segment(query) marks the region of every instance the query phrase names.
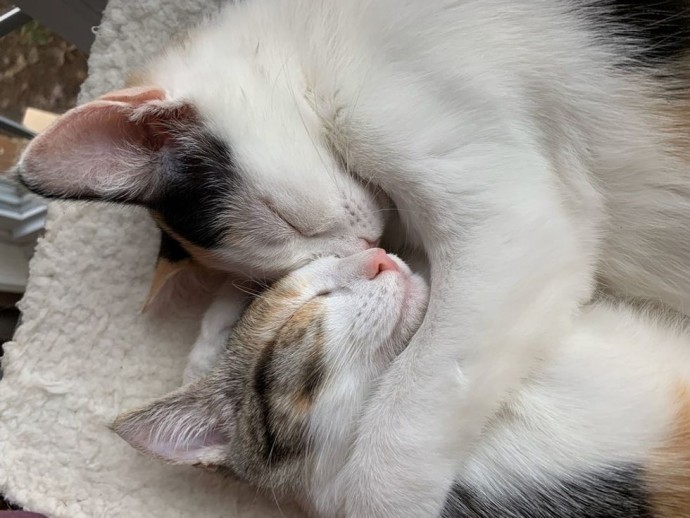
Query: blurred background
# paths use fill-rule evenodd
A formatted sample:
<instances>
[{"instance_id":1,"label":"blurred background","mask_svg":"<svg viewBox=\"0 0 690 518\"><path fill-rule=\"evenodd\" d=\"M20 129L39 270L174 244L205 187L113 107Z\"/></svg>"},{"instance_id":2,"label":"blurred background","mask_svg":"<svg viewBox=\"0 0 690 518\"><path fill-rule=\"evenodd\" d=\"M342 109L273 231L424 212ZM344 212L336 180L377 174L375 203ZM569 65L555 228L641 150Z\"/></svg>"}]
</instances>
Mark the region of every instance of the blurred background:
<instances>
[{"instance_id":1,"label":"blurred background","mask_svg":"<svg viewBox=\"0 0 690 518\"><path fill-rule=\"evenodd\" d=\"M8 174L29 139L44 128L57 116L75 105L80 86L86 77L88 52L107 0L0 0L0 346L12 337L19 318L16 303L20 300L28 279L28 264L45 223L46 207L44 202L16 184Z\"/></svg>"}]
</instances>

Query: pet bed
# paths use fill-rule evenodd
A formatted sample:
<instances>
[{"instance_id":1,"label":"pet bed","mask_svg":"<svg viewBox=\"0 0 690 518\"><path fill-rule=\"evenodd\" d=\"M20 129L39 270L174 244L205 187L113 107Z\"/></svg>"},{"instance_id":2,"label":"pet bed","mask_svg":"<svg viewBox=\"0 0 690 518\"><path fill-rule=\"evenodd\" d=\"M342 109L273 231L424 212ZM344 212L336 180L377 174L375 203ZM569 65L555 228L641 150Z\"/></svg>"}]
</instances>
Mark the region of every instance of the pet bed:
<instances>
[{"instance_id":1,"label":"pet bed","mask_svg":"<svg viewBox=\"0 0 690 518\"><path fill-rule=\"evenodd\" d=\"M145 211L102 204L52 203L49 208L46 234L39 243L30 267L29 285L20 306L24 318L12 342L6 343L0 392L0 494L26 509L61 518L132 517L249 517L298 516L294 508L282 504L280 508L268 497L260 496L253 488L194 468L169 466L138 454L108 429L109 423L120 412L173 389L179 384L186 354L196 335L198 320L178 318L157 320L139 313L150 282L159 240L158 233ZM90 74L82 89L81 103L110 90L122 87L129 70L142 64L186 28L218 9L219 0L110 0L89 59Z\"/></svg>"}]
</instances>

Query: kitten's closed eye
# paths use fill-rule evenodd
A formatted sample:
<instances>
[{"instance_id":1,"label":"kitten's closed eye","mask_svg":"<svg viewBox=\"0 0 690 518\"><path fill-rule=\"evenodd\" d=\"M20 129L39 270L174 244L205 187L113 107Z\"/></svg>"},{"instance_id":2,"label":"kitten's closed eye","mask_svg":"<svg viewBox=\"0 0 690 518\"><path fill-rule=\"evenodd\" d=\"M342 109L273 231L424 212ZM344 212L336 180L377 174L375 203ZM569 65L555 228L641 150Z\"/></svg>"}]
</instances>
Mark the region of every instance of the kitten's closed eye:
<instances>
[{"instance_id":1,"label":"kitten's closed eye","mask_svg":"<svg viewBox=\"0 0 690 518\"><path fill-rule=\"evenodd\" d=\"M119 417L114 429L137 448L178 463L223 465L241 477L261 485L288 490L291 483L297 483L308 466L308 453L324 448L345 447L357 413L367 393L368 386L404 347L421 321L428 296L427 284L398 259L379 249L374 249L341 259L327 257L316 260L274 284L252 303L235 328L219 366L211 375L144 409ZM342 437L333 443L333 423L338 423L337 432Z\"/></svg>"},{"instance_id":2,"label":"kitten's closed eye","mask_svg":"<svg viewBox=\"0 0 690 518\"><path fill-rule=\"evenodd\" d=\"M18 168L20 178L26 186L43 196L85 200L102 200L143 205L153 211L160 226L183 245L196 260L204 265L250 277L275 279L322 255L349 255L368 248L382 236L386 212L379 210L387 203L383 195L375 196L342 169L340 163L307 134L292 136L299 149L290 165L285 157L271 156L263 139L246 132L236 132L232 122L249 118L247 103L229 96L222 110L235 113L218 121L218 113L189 98L170 99L164 88L150 86L130 89L113 93L74 109L63 116L51 128L34 139L25 152ZM236 134L236 141L226 136Z\"/></svg>"},{"instance_id":3,"label":"kitten's closed eye","mask_svg":"<svg viewBox=\"0 0 690 518\"><path fill-rule=\"evenodd\" d=\"M307 230L298 227L295 223L291 222L288 218L279 211L270 200L262 199L261 202L263 203L270 213L274 215L277 220L288 227L300 236L305 237L310 237L315 234L310 234Z\"/></svg>"}]
</instances>

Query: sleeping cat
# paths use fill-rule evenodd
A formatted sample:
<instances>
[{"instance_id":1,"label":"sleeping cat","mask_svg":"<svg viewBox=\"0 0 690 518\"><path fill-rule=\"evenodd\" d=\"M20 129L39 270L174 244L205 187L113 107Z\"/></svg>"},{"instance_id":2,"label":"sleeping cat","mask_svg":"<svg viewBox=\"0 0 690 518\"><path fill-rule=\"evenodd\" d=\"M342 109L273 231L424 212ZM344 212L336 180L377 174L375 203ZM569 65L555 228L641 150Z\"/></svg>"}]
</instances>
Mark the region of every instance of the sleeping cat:
<instances>
[{"instance_id":1,"label":"sleeping cat","mask_svg":"<svg viewBox=\"0 0 690 518\"><path fill-rule=\"evenodd\" d=\"M376 249L342 259L323 258L289 275L256 299L239 321L215 370L204 378L140 409L118 417L113 428L137 449L175 463L214 466L280 495L295 497L320 516L340 516L343 493L341 472L356 436L357 421L380 376L403 349L421 321L428 296L427 283L396 258ZM468 461L457 473L445 500L442 516L494 518L690 517L690 331L651 315L641 315L626 307L600 302L585 308L573 327L551 345L550 353L493 416ZM426 404L435 405L439 397L459 400L465 379L458 370L444 381L444 392ZM434 469L431 458L423 469Z\"/></svg>"},{"instance_id":2,"label":"sleeping cat","mask_svg":"<svg viewBox=\"0 0 690 518\"><path fill-rule=\"evenodd\" d=\"M375 245L383 232L385 199L390 198L402 221L405 241L423 248L431 264L431 291L428 312L414 339L386 372L367 409L344 476L348 481L346 508L351 516L417 517L439 513L457 473L471 459L474 443L504 400L570 326L582 303L590 298L596 279L620 294L658 300L687 313L690 306L690 159L688 148L690 13L686 0L558 0L251 0L229 3L216 20L151 64L140 86L106 95L69 113L30 144L19 165L20 176L31 189L49 196L140 204L152 210L158 223L201 263L253 277L275 278L323 254L347 255ZM444 398L446 381L461 369L466 382L459 398Z\"/></svg>"}]
</instances>

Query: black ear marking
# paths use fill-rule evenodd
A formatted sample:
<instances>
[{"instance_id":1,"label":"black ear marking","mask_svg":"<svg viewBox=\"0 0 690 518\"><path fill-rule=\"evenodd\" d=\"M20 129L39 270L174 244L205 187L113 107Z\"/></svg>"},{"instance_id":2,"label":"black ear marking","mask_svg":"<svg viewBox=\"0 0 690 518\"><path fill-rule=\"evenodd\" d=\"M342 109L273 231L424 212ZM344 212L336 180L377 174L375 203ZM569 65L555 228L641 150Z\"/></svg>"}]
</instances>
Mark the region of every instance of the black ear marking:
<instances>
[{"instance_id":1,"label":"black ear marking","mask_svg":"<svg viewBox=\"0 0 690 518\"><path fill-rule=\"evenodd\" d=\"M589 22L594 25L596 33L602 42L620 45L624 52L625 66L635 66L654 67L668 65L685 56L690 50L690 2L686 0L572 0L576 5L576 10L583 14Z\"/></svg>"},{"instance_id":2,"label":"black ear marking","mask_svg":"<svg viewBox=\"0 0 690 518\"><path fill-rule=\"evenodd\" d=\"M219 246L227 230L221 221L223 213L228 204L228 195L234 191L237 180L233 157L228 146L218 138L203 131L201 127L179 129L179 134L172 137L171 142L162 149L159 164L160 183L159 192L146 206L156 212L171 230L194 245L208 249L213 249Z\"/></svg>"}]
</instances>

